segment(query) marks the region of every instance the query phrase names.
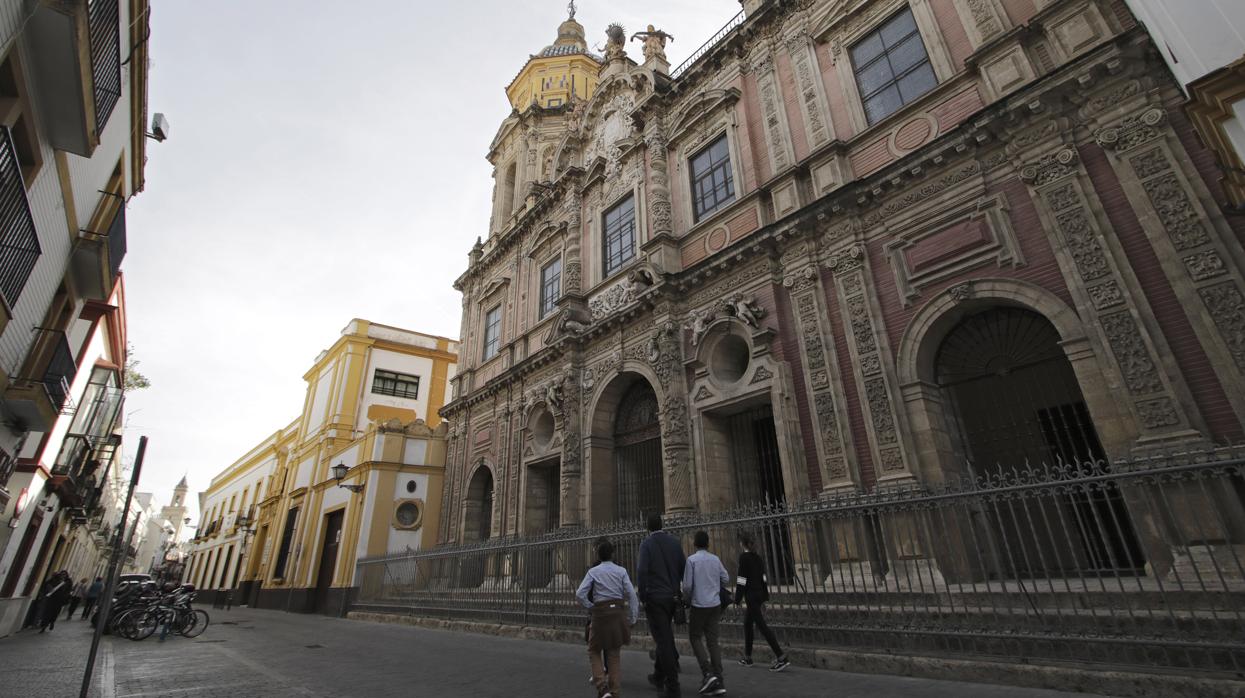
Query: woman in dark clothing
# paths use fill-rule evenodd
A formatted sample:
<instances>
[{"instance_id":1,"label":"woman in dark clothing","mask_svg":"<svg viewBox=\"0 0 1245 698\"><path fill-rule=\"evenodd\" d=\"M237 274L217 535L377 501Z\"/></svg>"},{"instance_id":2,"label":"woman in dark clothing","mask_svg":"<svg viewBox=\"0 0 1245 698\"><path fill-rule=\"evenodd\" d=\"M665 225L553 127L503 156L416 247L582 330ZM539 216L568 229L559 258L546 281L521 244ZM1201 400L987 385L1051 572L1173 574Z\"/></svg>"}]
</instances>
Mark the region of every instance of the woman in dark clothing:
<instances>
[{"instance_id":1,"label":"woman in dark clothing","mask_svg":"<svg viewBox=\"0 0 1245 698\"><path fill-rule=\"evenodd\" d=\"M67 572L61 571L56 574L51 581L51 585L45 592L43 600L42 616L40 622L40 632L54 629L55 622L65 604L69 601L72 590L71 586L72 582Z\"/></svg>"},{"instance_id":2,"label":"woman in dark clothing","mask_svg":"<svg viewBox=\"0 0 1245 698\"><path fill-rule=\"evenodd\" d=\"M768 670L774 672L783 671L789 663L778 642L774 633L765 622L762 605L769 599L764 563L761 557L754 551L755 541L751 534L740 532L739 541L744 550L739 557L737 582L734 602L737 607L743 601L746 605L744 624L745 654L738 662L744 666L752 666L753 630L754 624L770 646L775 658Z\"/></svg>"}]
</instances>

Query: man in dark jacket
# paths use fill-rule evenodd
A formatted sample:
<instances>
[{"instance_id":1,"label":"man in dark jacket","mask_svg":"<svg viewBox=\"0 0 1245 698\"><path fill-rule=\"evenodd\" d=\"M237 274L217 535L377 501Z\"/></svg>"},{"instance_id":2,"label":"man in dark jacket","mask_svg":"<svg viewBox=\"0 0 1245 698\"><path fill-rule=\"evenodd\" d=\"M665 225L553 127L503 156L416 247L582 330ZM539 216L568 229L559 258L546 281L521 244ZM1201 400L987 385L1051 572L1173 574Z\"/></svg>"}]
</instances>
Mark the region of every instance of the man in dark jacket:
<instances>
[{"instance_id":1,"label":"man in dark jacket","mask_svg":"<svg viewBox=\"0 0 1245 698\"><path fill-rule=\"evenodd\" d=\"M661 515L655 514L648 518L647 527L650 533L640 546L637 568L638 596L644 608L650 632L656 645L656 660L655 673L649 677L650 681L661 690L660 697L665 698L681 697L677 668L677 655L674 640L673 619L687 560L680 543L675 537L663 530Z\"/></svg>"}]
</instances>

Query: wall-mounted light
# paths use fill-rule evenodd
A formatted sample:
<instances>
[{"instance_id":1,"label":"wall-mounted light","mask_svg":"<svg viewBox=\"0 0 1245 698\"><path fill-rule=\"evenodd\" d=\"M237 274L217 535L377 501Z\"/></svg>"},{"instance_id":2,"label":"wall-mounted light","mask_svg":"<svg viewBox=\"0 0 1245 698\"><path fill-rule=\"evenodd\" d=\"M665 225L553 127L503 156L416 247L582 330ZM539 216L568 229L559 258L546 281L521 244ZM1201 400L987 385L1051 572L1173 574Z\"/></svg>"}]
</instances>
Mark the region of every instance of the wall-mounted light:
<instances>
[{"instance_id":1,"label":"wall-mounted light","mask_svg":"<svg viewBox=\"0 0 1245 698\"><path fill-rule=\"evenodd\" d=\"M361 484L345 484L341 481L348 475L350 468L340 461L338 464L330 467L334 478L338 483L338 487L347 489L354 493L360 493L365 487Z\"/></svg>"}]
</instances>

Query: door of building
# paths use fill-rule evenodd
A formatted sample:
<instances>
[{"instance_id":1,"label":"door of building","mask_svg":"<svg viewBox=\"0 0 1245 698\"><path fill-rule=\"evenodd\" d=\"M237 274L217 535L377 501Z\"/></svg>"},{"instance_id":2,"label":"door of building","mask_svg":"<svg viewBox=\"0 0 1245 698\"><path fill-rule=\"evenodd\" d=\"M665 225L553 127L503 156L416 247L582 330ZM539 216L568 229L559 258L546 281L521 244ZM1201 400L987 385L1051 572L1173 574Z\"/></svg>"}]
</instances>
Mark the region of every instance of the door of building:
<instances>
[{"instance_id":1,"label":"door of building","mask_svg":"<svg viewBox=\"0 0 1245 698\"><path fill-rule=\"evenodd\" d=\"M736 500L739 504L776 509L785 507L786 497L772 406L766 404L731 416L729 421L736 488ZM774 520L764 526L757 537L759 545L757 552L763 556L772 581L782 585L790 583L794 575L790 530L785 520Z\"/></svg>"},{"instance_id":2,"label":"door of building","mask_svg":"<svg viewBox=\"0 0 1245 698\"><path fill-rule=\"evenodd\" d=\"M340 543L344 514L344 508L330 513L326 515L324 533L316 586L315 607L316 612L325 612L328 608L328 598L334 576Z\"/></svg>"},{"instance_id":3,"label":"door of building","mask_svg":"<svg viewBox=\"0 0 1245 698\"><path fill-rule=\"evenodd\" d=\"M16 593L16 588L33 544L39 530L42 525L43 517L41 511L34 511L26 528L16 555L11 565L0 596L9 597Z\"/></svg>"}]
</instances>

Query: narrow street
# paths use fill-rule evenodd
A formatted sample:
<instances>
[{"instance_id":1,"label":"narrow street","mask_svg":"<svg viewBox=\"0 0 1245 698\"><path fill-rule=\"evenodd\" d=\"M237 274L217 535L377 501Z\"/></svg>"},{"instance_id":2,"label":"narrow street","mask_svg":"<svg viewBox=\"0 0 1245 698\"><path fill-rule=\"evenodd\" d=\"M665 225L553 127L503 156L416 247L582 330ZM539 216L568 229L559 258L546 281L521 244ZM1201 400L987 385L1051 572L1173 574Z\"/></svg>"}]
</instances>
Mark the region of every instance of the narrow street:
<instances>
[{"instance_id":1,"label":"narrow street","mask_svg":"<svg viewBox=\"0 0 1245 698\"><path fill-rule=\"evenodd\" d=\"M243 609L228 611L211 610L213 623L204 635L196 639L172 638L161 645L154 637L139 643L105 637L92 695L101 698L141 698L172 695L179 698L270 697L504 696L509 697L591 696L586 658L580 648L570 645L437 631L320 617ZM841 697L1052 698L1088 695L990 685L822 671L795 667L773 675L759 665L747 670L732 664L725 669L729 695L762 698L781 694L784 698ZM77 620L58 623L55 631L41 635L28 630L0 641L0 698L66 698L77 695L91 637L88 624ZM642 652L624 654L624 693L629 696L653 695L644 678L650 664ZM688 672L684 695L694 696Z\"/></svg>"}]
</instances>

